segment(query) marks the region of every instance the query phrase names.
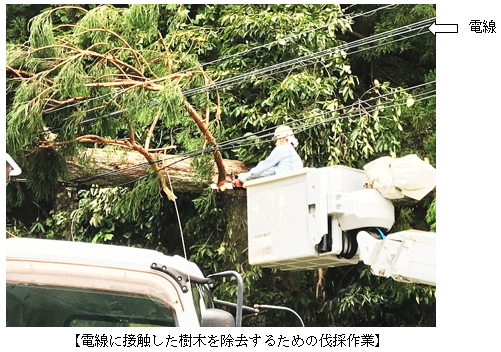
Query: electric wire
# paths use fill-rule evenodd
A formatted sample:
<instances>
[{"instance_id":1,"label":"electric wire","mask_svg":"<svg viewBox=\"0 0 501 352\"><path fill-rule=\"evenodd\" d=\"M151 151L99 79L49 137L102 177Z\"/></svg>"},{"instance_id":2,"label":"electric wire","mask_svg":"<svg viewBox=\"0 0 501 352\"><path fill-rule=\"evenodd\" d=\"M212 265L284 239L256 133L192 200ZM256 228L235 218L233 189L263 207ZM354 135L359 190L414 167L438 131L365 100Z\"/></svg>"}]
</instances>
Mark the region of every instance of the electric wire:
<instances>
[{"instance_id":1,"label":"electric wire","mask_svg":"<svg viewBox=\"0 0 501 352\"><path fill-rule=\"evenodd\" d=\"M346 110L355 107L360 104L366 104L372 101L383 98L387 97L393 94L392 92L367 99L363 101L357 101L351 104L346 106L340 107L336 109L325 113L332 113L336 112L340 110ZM421 84L408 88L402 90L406 92L414 90L415 89L422 88L436 83L436 81L433 81ZM273 127L263 130L262 130L260 134L265 134L266 138L267 137L271 136L275 127ZM238 138L227 141L218 144L218 146L225 146L226 144L230 144L241 139L246 139L246 137L236 137ZM299 119L290 121L287 122L294 126L298 122L307 118L312 118L316 115L312 115L314 116Z\"/></svg>"},{"instance_id":2,"label":"electric wire","mask_svg":"<svg viewBox=\"0 0 501 352\"><path fill-rule=\"evenodd\" d=\"M260 144L269 143L269 138L273 133L257 135L254 141L248 142L247 137L240 137L232 141L232 143L221 147L219 143L217 148L219 151L230 150L237 146L240 147L255 146ZM358 112L351 112L346 114L324 119L314 122L307 123L300 125L296 125L295 129L297 133L303 132L316 126L337 120L360 117L362 113ZM163 167L158 170L145 175L133 180L117 185L118 188L138 181L144 178L155 175L159 171L166 169L177 163L204 153L210 151L210 150L197 150L180 155L175 156L181 158ZM424 100L436 97L436 94L429 94L437 92L434 89L417 95L413 97L415 103ZM378 109L383 108L388 108L402 106L406 105L406 102L389 105L373 106L369 108L365 109L366 115ZM336 111L329 111L308 117L309 118L315 118L334 113ZM146 162L131 167L131 168L144 166L150 163ZM127 169L119 169L111 172L122 172ZM152 163L163 162L166 160L162 159ZM102 173L94 178L103 177ZM276 127L272 127L266 131L272 130ZM300 121L305 119L299 119L294 122ZM244 144L246 142L249 144Z\"/></svg>"},{"instance_id":3,"label":"electric wire","mask_svg":"<svg viewBox=\"0 0 501 352\"><path fill-rule=\"evenodd\" d=\"M296 132L303 132L310 128L336 120L339 120L349 118L354 118L360 115L358 113L350 113L352 114L337 116L313 123L307 124L302 126L296 127ZM241 143L238 144L238 147L244 147L260 145L269 143L269 139L264 139L271 136L272 134L267 135L263 135L256 138L258 139L247 144ZM156 171L140 177L134 180L123 183L116 186L119 187L134 183L144 178L150 177L156 174ZM163 167L159 169L159 171L163 170L171 166L176 163L193 157L202 153L196 153L189 156L184 157L182 160L176 161ZM416 102L432 98L437 96L434 94L414 100ZM219 151L229 150L235 147L235 145L227 146L222 148L218 148ZM389 106L385 106L385 108L392 107L402 106L407 103L401 103ZM368 110L368 112L372 112L374 110Z\"/></svg>"},{"instance_id":4,"label":"electric wire","mask_svg":"<svg viewBox=\"0 0 501 352\"><path fill-rule=\"evenodd\" d=\"M387 97L393 92L385 94L367 99L363 101L358 101L350 105L337 108L337 109L320 113L287 122L295 128L297 132L301 132L313 127L339 119L353 117L359 113L351 113L335 117L301 125L300 122L309 119L315 119L322 116L335 113L341 110L348 110L375 100ZM257 145L263 142L259 141L273 136L273 130L277 127L272 127L261 131L259 134L254 134L255 140L249 144L242 144L242 142L248 142L248 137L243 136L222 142L217 144L217 149L221 151L232 149L237 146L241 147ZM165 158L154 162L146 162L138 164L122 169L113 170L90 177L86 178L73 179L72 182L87 182L116 173L122 173L131 169L143 167L149 164L164 162ZM200 149L176 155L177 160L169 164L160 170L171 166L177 163L204 153L209 149ZM380 108L386 108L405 105L407 102L398 104L374 106L372 105L365 109L366 113L370 113ZM425 87L436 83L436 81L433 81L421 84L403 90L410 91L416 89ZM435 90L431 90L411 97L417 102L427 98L419 98L427 94L435 92ZM127 184L135 181L125 183Z\"/></svg>"},{"instance_id":5,"label":"electric wire","mask_svg":"<svg viewBox=\"0 0 501 352\"><path fill-rule=\"evenodd\" d=\"M80 124L85 124L96 120L110 117L121 114L127 110L123 109L101 116L93 118L90 118L81 122ZM182 94L187 97L200 93L203 89L215 89L216 86L206 85L208 86L199 87L188 91ZM235 85L242 83L234 78L234 77L224 82L224 87L221 83L216 87L219 89L223 89ZM369 48L362 48L354 52L348 53L349 54L353 54L361 52L367 50L374 49L381 46L387 44L382 44L377 46ZM426 34L426 32L421 32L408 37L400 38L392 42L395 42L415 37L421 35ZM284 72L282 71L291 70L291 67L283 66L281 71L275 71L274 74ZM151 106L157 103L157 100L151 100L147 106ZM256 75L250 74L244 74L244 79ZM258 74L264 74L268 73L263 71ZM54 129L53 132L56 132L60 129ZM303 66L305 64L299 63ZM239 76L235 76L239 78Z\"/></svg>"},{"instance_id":6,"label":"electric wire","mask_svg":"<svg viewBox=\"0 0 501 352\"><path fill-rule=\"evenodd\" d=\"M333 121L338 120L353 118L353 119L361 116L361 112L351 112L344 115L335 116L318 121L294 127L296 133L300 133L317 126L325 124ZM247 144L239 143L236 145L227 146L219 149L221 151L234 149L237 145L239 147L254 146L265 143L269 143L269 140L265 139L271 137L273 133L268 134L260 136L258 141L252 141ZM431 94L424 97L414 100L416 102L432 98L437 96L435 94ZM384 108L390 108L394 107L403 106L407 104L404 102L397 104L389 105L385 105ZM365 113L367 114L373 112L380 107L373 107L370 109L366 109ZM318 117L334 113L330 111L314 116Z\"/></svg>"},{"instance_id":7,"label":"electric wire","mask_svg":"<svg viewBox=\"0 0 501 352\"><path fill-rule=\"evenodd\" d=\"M416 31L419 31L415 34L410 34L405 37L398 38L392 42L396 42L428 33L428 28L435 20L435 18L428 19L381 33L349 43L344 44L312 54L280 63L225 79L217 82L183 91L183 97L189 97L210 90L227 88L241 83L245 80L251 77L258 77L268 73L282 69L282 71L304 66L315 62L314 60L337 53L345 52L346 55L358 53L367 50L372 50L384 45L388 45L390 43L379 43L377 46L361 48L356 51L349 52L351 49L370 44L385 39L389 39ZM118 115L126 111L126 109L122 109L111 113L82 121L80 124L88 123L93 121ZM150 106L158 103L158 99L154 99L147 105ZM57 129L53 129L52 132L56 132L62 128Z\"/></svg>"},{"instance_id":8,"label":"electric wire","mask_svg":"<svg viewBox=\"0 0 501 352\"><path fill-rule=\"evenodd\" d=\"M299 132L298 133L314 127L320 125L340 119L353 118L363 116L376 111L382 107L376 106L372 106L368 109L365 109L363 114L361 111L357 111L351 112L345 115L335 116L318 121L310 123L307 125L301 125L295 129ZM381 106L385 109L389 108L393 108L406 105L406 101L401 103L396 103L391 105L387 105ZM422 97L415 100L415 102L436 97L436 94L429 94L425 97ZM332 112L325 112L324 115L332 114Z\"/></svg>"},{"instance_id":9,"label":"electric wire","mask_svg":"<svg viewBox=\"0 0 501 352\"><path fill-rule=\"evenodd\" d=\"M82 101L75 102L75 103L63 106L49 111L45 112L45 114L50 114L72 107L77 106L81 104L87 103L95 100L103 98L107 96L112 95L117 93L117 91L112 92L108 93L95 97L86 99Z\"/></svg>"},{"instance_id":10,"label":"electric wire","mask_svg":"<svg viewBox=\"0 0 501 352\"><path fill-rule=\"evenodd\" d=\"M340 45L340 46L322 51L314 54L275 65L273 65L263 69L251 72L252 75L260 74L263 72L268 72L278 68L288 69L295 64L305 65L304 62L310 61L335 52L339 52L342 50L349 50L360 46L369 44L381 39L387 39L391 37L408 33L413 31L427 29L429 21L434 21L434 19L432 18L408 25L373 36L347 44ZM226 81L232 83L237 82L242 77L250 73L234 77ZM99 117L98 118L106 118L104 117L114 116L123 112L123 110L119 111L116 111L107 115ZM363 50L373 49L376 47L366 47L356 52L359 52ZM92 118L81 122L89 122L93 121L97 118ZM425 32L417 33L417 34L410 36L411 37L427 33ZM197 88L197 89L206 88L210 88L211 84L206 86ZM409 37L404 37L397 40L409 39ZM114 170L106 173L109 174L118 171ZM224 148L224 144L219 144L220 148ZM123 172L125 169L119 169L118 172ZM393 33L391 36L387 33ZM190 158L194 156L186 156ZM143 165L138 165L137 168ZM345 109L350 106L342 108Z\"/></svg>"},{"instance_id":11,"label":"electric wire","mask_svg":"<svg viewBox=\"0 0 501 352\"><path fill-rule=\"evenodd\" d=\"M114 174L119 173L123 173L127 171L153 164L160 163L165 161L165 159L161 159L156 161L150 162L148 161L131 166L126 168L120 169L112 170L89 177L79 178L73 179L70 181L75 182L86 183L94 180ZM187 152L175 155L175 158L180 158L166 166L169 167L185 160L199 155L203 153L203 150L197 150L193 151Z\"/></svg>"},{"instance_id":12,"label":"electric wire","mask_svg":"<svg viewBox=\"0 0 501 352\"><path fill-rule=\"evenodd\" d=\"M377 12L384 9L389 8L394 8L398 6L400 4L391 4L385 6L379 7L375 9L367 11L363 13L358 13L353 15L353 16L349 13L345 14L345 15L350 17L350 19L353 19L359 17L368 17L373 15Z\"/></svg>"},{"instance_id":13,"label":"electric wire","mask_svg":"<svg viewBox=\"0 0 501 352\"><path fill-rule=\"evenodd\" d=\"M325 25L304 31L296 34L292 34L288 36L278 39L275 41L244 50L244 51L233 54L227 55L215 60L200 64L200 67L216 64L231 58L239 57L251 52L264 48L270 48L275 45L283 42L293 38L302 36L312 32L326 28L330 25L330 23ZM368 11L365 13L359 14L352 16L348 14L343 14L351 19L368 14L372 15L378 11L386 8L399 5L397 4L382 6L376 9ZM177 72L182 73L190 71L198 68L198 66Z\"/></svg>"},{"instance_id":14,"label":"electric wire","mask_svg":"<svg viewBox=\"0 0 501 352\"><path fill-rule=\"evenodd\" d=\"M276 40L272 42L261 45L233 54L227 55L211 61L205 62L193 67L173 73L174 74L178 74L187 72L207 66L217 64L220 62L233 58L242 56L251 52L264 48L270 48L273 46L288 40L308 34L328 27L330 23L325 25L287 36ZM110 92L97 97L91 98L51 110L46 113L52 113L82 104L111 95L116 94L116 92ZM398 4L392 4L390 5L382 6L364 13L354 15L348 14L343 14L351 19L363 16L364 17L372 16L378 11L388 8L392 8L398 6Z\"/></svg>"},{"instance_id":15,"label":"electric wire","mask_svg":"<svg viewBox=\"0 0 501 352\"><path fill-rule=\"evenodd\" d=\"M353 48L370 44L383 39L388 39L397 36L406 34L410 32L426 29L434 22L434 19L429 19L408 25L363 39L357 40L351 43L341 45L298 58L290 60L253 71L249 72L203 86L190 89L183 92L185 98L207 90L220 89L229 85L233 85L247 78L260 75L271 72L278 69L286 67L290 68L305 65L305 63L326 56L338 53L339 55L343 51L347 52ZM405 37L398 40L409 39L416 35ZM427 32L418 32L418 36ZM384 43L377 46L387 45L389 43ZM366 48L365 50L374 48ZM387 33L392 33L391 36Z\"/></svg>"},{"instance_id":16,"label":"electric wire","mask_svg":"<svg viewBox=\"0 0 501 352\"><path fill-rule=\"evenodd\" d=\"M363 104L367 104L372 101L386 97L393 94L392 92L367 99L363 101L358 101L350 105L337 108L337 109L290 121L288 123L295 126L302 121L308 119L313 119L328 114L332 114L338 111L351 109ZM78 179L74 179L74 181L82 182L86 182L118 172L123 172L132 169L142 167L150 163L149 161L123 169L119 169L106 172L92 177L93 178ZM232 139L217 144L217 148L220 150L225 150L233 148L238 145L238 142L242 140L247 140L246 135ZM185 158L175 162L171 165L181 161L201 154L205 150L197 150L189 152L176 155L176 157ZM275 127L270 127L270 128L263 130L255 137L259 139L266 138L271 136ZM407 88L402 91L409 91L427 86L436 83L436 81L432 81ZM375 110L366 109L366 111L371 112ZM162 162L162 160L151 163ZM326 122L323 122L318 122L317 124ZM389 107L384 105L383 105L383 107ZM415 96L414 98L419 96Z\"/></svg>"}]
</instances>

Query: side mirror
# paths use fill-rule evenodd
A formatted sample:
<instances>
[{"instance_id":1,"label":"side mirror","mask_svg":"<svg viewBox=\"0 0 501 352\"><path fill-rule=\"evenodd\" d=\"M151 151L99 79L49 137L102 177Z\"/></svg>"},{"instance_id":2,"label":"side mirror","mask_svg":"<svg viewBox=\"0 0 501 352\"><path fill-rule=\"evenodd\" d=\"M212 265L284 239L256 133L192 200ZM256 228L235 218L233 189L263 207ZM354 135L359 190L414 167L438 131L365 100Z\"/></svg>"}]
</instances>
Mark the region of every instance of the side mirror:
<instances>
[{"instance_id":1,"label":"side mirror","mask_svg":"<svg viewBox=\"0 0 501 352\"><path fill-rule=\"evenodd\" d=\"M232 314L226 311L219 309L215 308L211 308L206 310L203 314L201 325L203 327L235 327L235 320Z\"/></svg>"}]
</instances>

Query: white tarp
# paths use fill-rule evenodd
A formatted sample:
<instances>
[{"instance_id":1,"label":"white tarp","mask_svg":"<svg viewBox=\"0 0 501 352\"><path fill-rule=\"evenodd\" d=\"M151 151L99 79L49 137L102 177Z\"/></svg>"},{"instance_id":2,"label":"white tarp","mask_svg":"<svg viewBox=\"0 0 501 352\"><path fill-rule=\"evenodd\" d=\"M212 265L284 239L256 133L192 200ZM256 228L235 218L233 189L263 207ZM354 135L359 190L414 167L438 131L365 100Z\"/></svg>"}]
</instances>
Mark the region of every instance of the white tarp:
<instances>
[{"instance_id":1,"label":"white tarp","mask_svg":"<svg viewBox=\"0 0 501 352\"><path fill-rule=\"evenodd\" d=\"M420 200L434 188L436 184L436 170L434 167L420 159L417 155L413 154L399 158L383 157L375 160L365 165L364 170L369 185L378 190L385 198L392 199L400 199L406 196L418 200Z\"/></svg>"}]
</instances>

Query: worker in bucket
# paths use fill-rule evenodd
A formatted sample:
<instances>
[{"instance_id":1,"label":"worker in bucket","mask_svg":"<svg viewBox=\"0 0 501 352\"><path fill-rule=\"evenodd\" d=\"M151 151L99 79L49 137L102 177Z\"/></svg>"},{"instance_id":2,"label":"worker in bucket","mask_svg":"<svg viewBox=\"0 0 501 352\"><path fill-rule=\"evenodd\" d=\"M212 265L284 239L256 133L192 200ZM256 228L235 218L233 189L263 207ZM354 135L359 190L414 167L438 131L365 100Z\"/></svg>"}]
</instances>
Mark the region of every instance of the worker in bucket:
<instances>
[{"instance_id":1,"label":"worker in bucket","mask_svg":"<svg viewBox=\"0 0 501 352\"><path fill-rule=\"evenodd\" d=\"M277 175L292 171L303 167L303 163L295 148L298 144L298 142L294 135L292 130L289 126L281 125L276 128L272 139L275 144L275 148L267 158L259 163L247 173L238 174L238 179L241 183L254 178Z\"/></svg>"}]
</instances>

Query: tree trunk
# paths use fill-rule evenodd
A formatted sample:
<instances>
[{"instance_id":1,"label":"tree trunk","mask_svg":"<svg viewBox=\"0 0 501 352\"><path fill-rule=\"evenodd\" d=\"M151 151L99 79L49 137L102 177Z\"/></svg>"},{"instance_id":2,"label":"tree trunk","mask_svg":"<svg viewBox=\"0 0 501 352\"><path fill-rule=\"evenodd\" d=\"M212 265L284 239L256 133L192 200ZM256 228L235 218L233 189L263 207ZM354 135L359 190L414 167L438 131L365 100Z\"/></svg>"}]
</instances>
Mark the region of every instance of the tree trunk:
<instances>
[{"instance_id":1,"label":"tree trunk","mask_svg":"<svg viewBox=\"0 0 501 352\"><path fill-rule=\"evenodd\" d=\"M122 185L131 184L141 178L154 171L150 168L148 172L148 164L144 157L139 153L134 151L125 151L97 149L89 148L82 153L79 158L75 158L67 161L70 182L80 184L88 185L95 184L104 187L110 187ZM179 192L200 192L209 185L208 183L200 182L194 179L194 171L191 166L191 159L173 155L166 155L162 153L151 154L164 162L159 164L160 168L165 167L168 172L174 193ZM231 182L232 176L249 171L243 163L235 160L223 159L226 171L225 178L227 182ZM218 178L218 169L213 161L213 172L210 183L217 184Z\"/></svg>"}]
</instances>

